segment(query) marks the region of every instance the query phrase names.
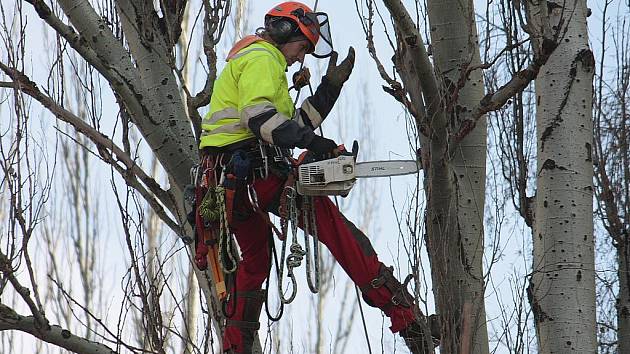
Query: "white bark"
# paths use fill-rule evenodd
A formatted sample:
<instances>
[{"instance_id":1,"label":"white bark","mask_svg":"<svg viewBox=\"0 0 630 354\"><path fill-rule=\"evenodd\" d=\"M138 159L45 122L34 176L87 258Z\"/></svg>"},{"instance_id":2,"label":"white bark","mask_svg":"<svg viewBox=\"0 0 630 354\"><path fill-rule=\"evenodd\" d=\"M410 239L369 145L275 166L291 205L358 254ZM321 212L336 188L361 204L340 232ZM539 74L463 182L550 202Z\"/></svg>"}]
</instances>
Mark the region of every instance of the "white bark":
<instances>
[{"instance_id":1,"label":"white bark","mask_svg":"<svg viewBox=\"0 0 630 354\"><path fill-rule=\"evenodd\" d=\"M0 68L12 78L12 83L0 82L1 87L16 87L35 98L59 118L73 125L75 129L89 137L98 147L102 157L119 171L126 182L140 193L167 224L178 234L182 233L184 214L182 191L190 181L189 170L197 160L197 146L181 96L180 88L173 72L173 40L177 39L178 26L177 9L168 14L172 23L167 18L169 33L164 33L162 18L158 18L151 1L136 2L118 1L119 15L123 24L125 44L112 33L106 18L95 11L89 0L58 0L59 6L71 24L66 24L41 0L26 0L32 4L38 15L107 80L121 108L121 113L134 123L169 175L170 190L166 193L157 182L147 176L128 153L116 145L114 141L57 105L51 98L41 93L37 87L21 73L1 63ZM210 279L206 273L196 271L200 286L206 298L213 318L220 321L220 307L213 292ZM211 20L216 19L216 28L206 30L205 34L218 41L222 27L221 10L207 16ZM161 2L160 5L180 5L184 2ZM185 227L185 235L192 235L191 227ZM214 43L208 43L207 51L212 52ZM220 328L213 326L219 336ZM161 208L165 206L172 215ZM162 9L162 16L168 13ZM180 224L173 222L174 217Z\"/></svg>"},{"instance_id":2,"label":"white bark","mask_svg":"<svg viewBox=\"0 0 630 354\"><path fill-rule=\"evenodd\" d=\"M427 247L431 261L434 292L442 326L441 353L460 353L466 348L475 353L488 353L488 347L483 294L484 294L482 261L483 249L483 214L485 179L485 121L481 119L478 127L461 142L454 141L453 134L459 130L460 121L473 118L472 113L484 96L481 72L472 72L468 80L459 81L468 66L479 64L479 52L474 21L472 2L453 1L448 3L441 1L428 1L428 9L434 53L435 72L439 80L435 77L421 38L401 1L390 0L385 2L398 28L400 40L397 64L406 87L410 93L420 126L418 130L428 133L421 140L427 192ZM463 333L464 326L472 330L468 333ZM419 82L420 90L413 84Z\"/></svg>"},{"instance_id":3,"label":"white bark","mask_svg":"<svg viewBox=\"0 0 630 354\"><path fill-rule=\"evenodd\" d=\"M540 353L595 353L597 347L595 317L595 292L592 199L592 186L593 170L591 154L592 136L591 108L594 59L589 48L586 23L586 0L571 1L548 1L550 25L561 27L559 45L541 70L541 74L536 81L537 109L538 166L536 204L534 227L534 270L530 287L530 301L534 314Z\"/></svg>"},{"instance_id":4,"label":"white bark","mask_svg":"<svg viewBox=\"0 0 630 354\"><path fill-rule=\"evenodd\" d=\"M56 345L69 351L81 354L91 354L116 353L114 350L100 343L90 341L90 340L74 335L68 330L55 325L42 325L32 316L21 316L5 305L0 304L0 331L5 330L16 330L28 333L46 342Z\"/></svg>"},{"instance_id":5,"label":"white bark","mask_svg":"<svg viewBox=\"0 0 630 354\"><path fill-rule=\"evenodd\" d=\"M462 261L461 267L456 268L461 274L451 275L450 291L462 291L462 303L457 305L462 306L467 303L473 305L472 318L463 318L463 322L468 321L472 331L473 338L460 338L461 342L472 340L472 353L488 353L489 349L484 305L483 258L484 235L483 220L485 197L485 170L487 130L485 118L482 118L471 132L458 144L453 144L451 166L454 176L457 219L456 235L449 235L450 241L461 243L461 254L448 255ZM472 71L465 80L461 81L468 67L480 64L479 45L474 16L473 1L450 0L440 1L430 0L427 2L436 71L443 81L444 95L452 95L448 101L458 122L465 120L484 96L484 85L481 70ZM459 81L465 86L458 88Z\"/></svg>"},{"instance_id":6,"label":"white bark","mask_svg":"<svg viewBox=\"0 0 630 354\"><path fill-rule=\"evenodd\" d=\"M173 74L168 72L168 63L165 59L168 48L150 43L154 47L151 55L144 55L149 51L139 39L137 33L130 29L129 17L130 13L120 13L130 48L135 57L138 67L134 66L129 54L115 37L105 22L94 10L87 0L60 0L59 2L65 14L80 33L82 40L77 40L73 46L107 79L116 93L121 96L124 107L168 173L182 187L189 182L189 169L197 159L195 141L180 97L180 93ZM134 20L140 19L135 12L129 10ZM153 33L154 37L161 37L161 34ZM149 61L154 66L146 66ZM45 18L50 24L51 20Z\"/></svg>"}]
</instances>

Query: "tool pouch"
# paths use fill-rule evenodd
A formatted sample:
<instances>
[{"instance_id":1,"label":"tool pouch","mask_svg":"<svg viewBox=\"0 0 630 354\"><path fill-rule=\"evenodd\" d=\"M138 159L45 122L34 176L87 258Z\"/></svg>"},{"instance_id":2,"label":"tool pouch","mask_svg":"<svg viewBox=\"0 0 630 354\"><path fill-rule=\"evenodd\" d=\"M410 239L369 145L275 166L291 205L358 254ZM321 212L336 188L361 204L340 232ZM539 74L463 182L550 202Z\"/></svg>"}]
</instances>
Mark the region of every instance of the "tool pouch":
<instances>
[{"instance_id":1,"label":"tool pouch","mask_svg":"<svg viewBox=\"0 0 630 354\"><path fill-rule=\"evenodd\" d=\"M253 214L253 209L248 196L248 183L251 183L252 179L251 161L247 154L242 150L236 150L233 154L225 170L225 177L223 183L223 187L225 188L226 210L228 222L231 226L234 221L243 221L249 218Z\"/></svg>"},{"instance_id":2,"label":"tool pouch","mask_svg":"<svg viewBox=\"0 0 630 354\"><path fill-rule=\"evenodd\" d=\"M208 202L205 197L208 193L208 189L198 185L195 192L196 196L195 221L195 256L194 258L196 266L201 270L205 270L207 267L207 261L206 257L209 251L207 243L213 239L213 235L209 229L209 224L203 215L205 210L209 208Z\"/></svg>"}]
</instances>

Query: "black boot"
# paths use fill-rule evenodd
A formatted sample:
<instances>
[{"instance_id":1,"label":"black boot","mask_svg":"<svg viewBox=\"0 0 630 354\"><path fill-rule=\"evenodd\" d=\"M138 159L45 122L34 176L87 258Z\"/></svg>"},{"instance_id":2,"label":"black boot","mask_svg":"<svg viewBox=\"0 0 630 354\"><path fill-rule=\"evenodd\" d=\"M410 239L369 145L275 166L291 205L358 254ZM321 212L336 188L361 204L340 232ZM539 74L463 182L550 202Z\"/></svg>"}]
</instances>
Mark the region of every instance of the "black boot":
<instances>
[{"instance_id":1,"label":"black boot","mask_svg":"<svg viewBox=\"0 0 630 354\"><path fill-rule=\"evenodd\" d=\"M427 354L434 353L434 348L439 346L440 338L440 326L436 315L430 315L427 319L420 311L420 317L404 329L399 332L406 344L412 354ZM430 339L424 334L426 333L430 333Z\"/></svg>"}]
</instances>

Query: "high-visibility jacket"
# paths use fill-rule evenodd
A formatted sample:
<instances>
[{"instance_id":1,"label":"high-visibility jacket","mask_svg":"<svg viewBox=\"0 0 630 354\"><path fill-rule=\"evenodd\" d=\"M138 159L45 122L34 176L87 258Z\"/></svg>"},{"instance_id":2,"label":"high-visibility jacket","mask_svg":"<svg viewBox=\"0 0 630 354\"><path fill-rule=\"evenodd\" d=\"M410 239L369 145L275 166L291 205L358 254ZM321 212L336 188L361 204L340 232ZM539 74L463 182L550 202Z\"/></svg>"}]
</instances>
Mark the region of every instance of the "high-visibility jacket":
<instances>
[{"instance_id":1,"label":"high-visibility jacket","mask_svg":"<svg viewBox=\"0 0 630 354\"><path fill-rule=\"evenodd\" d=\"M304 101L300 108L296 110L289 94L286 73L287 63L282 53L272 44L257 36L248 36L238 42L230 53L227 64L215 82L210 104L210 111L202 121L202 132L200 147L223 147L242 141L254 138L282 147L306 147L314 136L313 129L319 126L330 111L340 92L340 87L333 86L324 77L315 94Z\"/></svg>"}]
</instances>

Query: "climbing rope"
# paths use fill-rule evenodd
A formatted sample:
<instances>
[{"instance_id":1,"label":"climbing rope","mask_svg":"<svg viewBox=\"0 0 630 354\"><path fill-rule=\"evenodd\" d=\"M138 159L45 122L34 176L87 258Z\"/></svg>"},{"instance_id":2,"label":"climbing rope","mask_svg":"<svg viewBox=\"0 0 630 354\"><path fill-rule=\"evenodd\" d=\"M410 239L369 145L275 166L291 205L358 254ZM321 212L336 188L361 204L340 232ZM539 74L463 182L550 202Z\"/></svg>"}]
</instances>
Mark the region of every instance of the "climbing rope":
<instances>
[{"instance_id":1,"label":"climbing rope","mask_svg":"<svg viewBox=\"0 0 630 354\"><path fill-rule=\"evenodd\" d=\"M279 264L277 279L279 296L282 304L288 304L292 302L297 294L297 283L295 276L294 269L300 266L306 256L306 269L308 285L311 292L316 293L319 291L320 278L319 277L319 245L316 226L311 197L303 197L302 217L305 246L306 250L300 245L298 239L299 213L297 205L297 201L298 195L294 186L288 185L283 188L284 209L281 216L281 230L282 248L279 262L276 262L276 268ZM284 271L285 263L290 284L290 292L286 297L283 287ZM289 222L291 225L291 244L289 248L290 253L286 255L288 236ZM313 236L313 241L309 240L309 236ZM313 243L311 252L311 242Z\"/></svg>"},{"instance_id":2,"label":"climbing rope","mask_svg":"<svg viewBox=\"0 0 630 354\"><path fill-rule=\"evenodd\" d=\"M220 223L219 246L219 262L225 274L230 274L235 272L237 268L237 261L235 257L235 253L233 247L234 242L232 233L229 227L227 216L225 198L225 188L218 186L214 188L216 195L217 202L220 207Z\"/></svg>"},{"instance_id":3,"label":"climbing rope","mask_svg":"<svg viewBox=\"0 0 630 354\"><path fill-rule=\"evenodd\" d=\"M219 247L219 263L222 269L225 274L230 274L236 271L237 267L237 261L235 257L235 253L233 247L233 235L229 227L227 216L225 198L225 188L220 185L212 185L208 179L205 183L207 188L206 192L198 207L199 213L205 223L219 223L219 229L218 241ZM211 173L214 169L206 166L203 175ZM197 171L194 179L199 178Z\"/></svg>"},{"instance_id":4,"label":"climbing rope","mask_svg":"<svg viewBox=\"0 0 630 354\"><path fill-rule=\"evenodd\" d=\"M297 283L293 269L300 266L304 255L306 254L297 240L298 217L297 206L297 192L293 186L285 186L283 192L286 196L286 206L288 213L288 218L281 218L281 226L283 238L280 260L280 268L278 274L278 290L281 302L284 304L288 304L292 302L297 294ZM286 250L288 231L288 226L289 222L291 223L292 239L292 243L290 247L290 253L286 258L287 275L290 279L291 287L290 295L285 297L283 289L283 282Z\"/></svg>"},{"instance_id":5,"label":"climbing rope","mask_svg":"<svg viewBox=\"0 0 630 354\"><path fill-rule=\"evenodd\" d=\"M319 272L319 243L313 203L313 198L309 196L304 196L303 199L302 215L304 235L306 263L306 269L308 286L312 293L318 293L320 281ZM309 234L313 239L313 257L310 256L311 251L310 250L311 241L309 241ZM313 267L312 263L314 263L314 277L313 274Z\"/></svg>"},{"instance_id":6,"label":"climbing rope","mask_svg":"<svg viewBox=\"0 0 630 354\"><path fill-rule=\"evenodd\" d=\"M319 269L319 244L314 208L312 204L312 197L303 197L303 221L306 250L303 256L307 257L306 265L307 269L307 279L310 290L314 293L318 293L320 284ZM297 290L297 284L292 272L292 268L288 269L288 273L291 278L293 288L292 293L289 299L285 299L283 294L282 287L283 269L284 265L283 261L286 249L288 222L292 221L293 241L295 244L295 235L297 232L297 215L293 216L293 211L297 209L295 203L296 191L291 186L290 190L291 196L289 206L290 210L289 215L291 220L281 217L282 238L283 242L280 261L276 259L275 247L272 248L276 265L277 268L280 262L280 266L278 277L278 286L281 302L281 306L278 316L274 318L271 317L267 307L267 314L272 321L277 321L281 317L283 309L283 305L292 302L295 297ZM370 342L358 288L355 284L355 291L363 325L364 333L368 348L370 354L372 353ZM313 245L315 275L314 280L311 273L310 243L307 236L310 232L313 237L314 247ZM298 86L294 103L296 107L302 89ZM314 92L309 79L307 85L312 96ZM317 11L318 0L315 0L313 11ZM298 71L302 71L304 67L304 63L302 62ZM335 195L335 205L339 208L337 197ZM323 131L321 125L318 132L323 136ZM289 262L287 258L287 267ZM308 217L309 212L311 217Z\"/></svg>"}]
</instances>

